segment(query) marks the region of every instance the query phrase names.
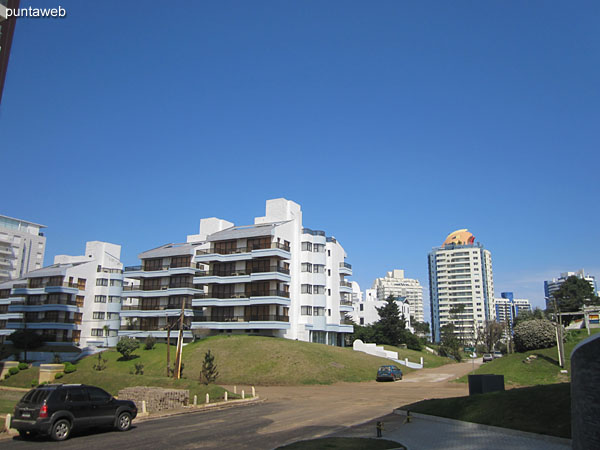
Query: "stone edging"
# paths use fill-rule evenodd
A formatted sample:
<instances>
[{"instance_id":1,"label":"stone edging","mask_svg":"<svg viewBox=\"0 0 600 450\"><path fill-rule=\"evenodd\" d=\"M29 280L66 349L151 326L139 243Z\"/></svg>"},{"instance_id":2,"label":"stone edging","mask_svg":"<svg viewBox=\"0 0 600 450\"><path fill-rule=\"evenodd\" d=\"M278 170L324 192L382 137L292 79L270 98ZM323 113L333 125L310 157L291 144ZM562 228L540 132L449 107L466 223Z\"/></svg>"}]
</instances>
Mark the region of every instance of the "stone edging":
<instances>
[{"instance_id":1,"label":"stone edging","mask_svg":"<svg viewBox=\"0 0 600 450\"><path fill-rule=\"evenodd\" d=\"M507 434L527 438L567 445L571 446L571 439L552 436L500 427L463 421L425 414L411 412L411 417L429 420L443 423L466 426L467 427L482 430ZM394 414L406 416L406 410L399 408L393 411Z\"/></svg>"}]
</instances>

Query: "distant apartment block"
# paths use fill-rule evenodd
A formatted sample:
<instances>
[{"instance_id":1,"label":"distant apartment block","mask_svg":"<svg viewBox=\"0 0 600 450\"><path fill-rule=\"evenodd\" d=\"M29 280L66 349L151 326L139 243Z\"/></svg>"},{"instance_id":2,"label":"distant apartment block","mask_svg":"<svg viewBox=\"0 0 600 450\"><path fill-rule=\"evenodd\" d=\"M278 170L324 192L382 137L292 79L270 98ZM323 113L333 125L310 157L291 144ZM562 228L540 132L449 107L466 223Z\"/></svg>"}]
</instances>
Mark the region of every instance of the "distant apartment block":
<instances>
[{"instance_id":1,"label":"distant apartment block","mask_svg":"<svg viewBox=\"0 0 600 450\"><path fill-rule=\"evenodd\" d=\"M594 276L587 274L587 276L582 268L581 270L574 272L565 272L560 274L560 276L549 281L544 281L544 291L546 302L546 309L553 309L554 307L552 294L557 291L558 291L561 285L571 276L575 276L588 282L592 288L595 294L597 295L597 286L596 281Z\"/></svg>"},{"instance_id":2,"label":"distant apartment block","mask_svg":"<svg viewBox=\"0 0 600 450\"><path fill-rule=\"evenodd\" d=\"M380 320L380 317L377 308L381 308L386 304L387 298L384 300L379 300L377 293L377 289L366 289L364 295L364 296L357 297L353 305L354 310L352 314L354 321L361 326L371 325ZM414 333L411 322L411 309L410 304L405 297L394 297L400 313L400 317L405 318L405 327Z\"/></svg>"},{"instance_id":3,"label":"distant apartment block","mask_svg":"<svg viewBox=\"0 0 600 450\"><path fill-rule=\"evenodd\" d=\"M162 339L166 337L166 329L183 311L185 326L184 339L219 334L247 334L278 337L343 346L346 338L354 330L346 315L352 312L352 284L344 277L352 275L352 268L345 260L345 251L337 240L323 231L303 227L302 212L299 205L285 199L267 200L265 217L256 217L253 225L239 226L219 218L201 219L199 234L188 236L187 243L166 245L140 254L142 265L125 269L126 278L134 281L124 294L127 298L122 317L120 335L139 337L152 335Z\"/></svg>"},{"instance_id":4,"label":"distant apartment block","mask_svg":"<svg viewBox=\"0 0 600 450\"><path fill-rule=\"evenodd\" d=\"M423 301L423 289L419 281L415 279L405 278L404 271L396 269L388 272L385 277L375 279L372 288L377 290L377 297L379 301L384 301L391 295L394 297L404 297L410 306L410 316L414 317L415 322L424 322Z\"/></svg>"},{"instance_id":5,"label":"distant apartment block","mask_svg":"<svg viewBox=\"0 0 600 450\"><path fill-rule=\"evenodd\" d=\"M85 254L80 256L59 255L55 257L54 264L28 273L23 279L9 281L0 285L0 334L4 339L17 329L31 329L43 336L47 344L58 346L65 345L84 347L113 346L117 344L120 319L123 273L120 257L121 246L99 241L86 242Z\"/></svg>"},{"instance_id":6,"label":"distant apartment block","mask_svg":"<svg viewBox=\"0 0 600 450\"><path fill-rule=\"evenodd\" d=\"M429 269L430 297L432 320L432 331L435 342L439 342L441 338L441 327L449 323L453 323L455 327L455 334L464 342L474 342L477 328L483 325L486 320L493 320L495 315L493 308L494 290L491 253L479 243L475 243L475 238L468 230L462 229L449 234L442 246L433 249L428 255ZM462 313L452 313L452 310L461 305L464 309Z\"/></svg>"},{"instance_id":7,"label":"distant apartment block","mask_svg":"<svg viewBox=\"0 0 600 450\"><path fill-rule=\"evenodd\" d=\"M41 231L45 226L31 222L6 216L0 215L0 283L6 281L23 277L30 271L40 269L43 265L46 239Z\"/></svg>"},{"instance_id":8,"label":"distant apartment block","mask_svg":"<svg viewBox=\"0 0 600 450\"><path fill-rule=\"evenodd\" d=\"M528 299L515 299L513 292L501 292L501 298L495 298L494 300L495 320L500 323L506 324L512 335L513 324L516 318L525 311L531 312L532 308Z\"/></svg>"}]
</instances>

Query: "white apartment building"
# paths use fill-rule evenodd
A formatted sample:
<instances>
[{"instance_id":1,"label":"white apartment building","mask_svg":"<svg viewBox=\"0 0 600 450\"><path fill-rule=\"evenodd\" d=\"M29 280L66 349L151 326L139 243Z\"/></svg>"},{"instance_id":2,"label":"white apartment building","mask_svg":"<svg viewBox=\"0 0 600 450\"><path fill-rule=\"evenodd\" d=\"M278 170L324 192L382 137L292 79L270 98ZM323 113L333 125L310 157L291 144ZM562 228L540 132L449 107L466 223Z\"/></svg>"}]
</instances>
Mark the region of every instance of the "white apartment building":
<instances>
[{"instance_id":1,"label":"white apartment building","mask_svg":"<svg viewBox=\"0 0 600 450\"><path fill-rule=\"evenodd\" d=\"M367 289L364 296L355 301L353 305L354 309L353 316L354 321L360 325L371 325L380 320L380 317L377 308L381 308L385 305L387 298L384 300L379 300L377 293L377 289ZM405 319L405 326L410 332L414 333L411 322L411 306L405 297L396 297L395 300L398 306L400 312L400 316Z\"/></svg>"},{"instance_id":2,"label":"white apartment building","mask_svg":"<svg viewBox=\"0 0 600 450\"><path fill-rule=\"evenodd\" d=\"M5 281L22 278L30 271L42 268L44 260L45 247L46 239L41 231L45 226L31 222L6 216L0 215L0 283Z\"/></svg>"},{"instance_id":3,"label":"white apartment building","mask_svg":"<svg viewBox=\"0 0 600 450\"><path fill-rule=\"evenodd\" d=\"M587 274L587 276L582 268L581 270L574 272L565 272L560 274L560 276L549 281L544 281L544 289L547 309L553 309L554 307L552 294L559 290L560 286L571 276L575 276L588 282L592 288L595 294L597 295L597 288L596 281L594 276Z\"/></svg>"},{"instance_id":4,"label":"white apartment building","mask_svg":"<svg viewBox=\"0 0 600 450\"><path fill-rule=\"evenodd\" d=\"M346 315L352 312L352 285L344 278L352 274L352 268L345 260L345 251L334 237L327 237L325 232L303 227L301 206L284 198L266 201L266 216L255 218L253 225L237 226L225 220L214 218L201 219L199 233L188 237L186 244L171 244L140 254L143 265L126 269L126 278L139 281L139 287L128 288L120 334L141 337L151 334L159 338L166 337L166 325L181 314L181 305L185 303L184 310L185 325L184 339L219 334L246 334L281 337L341 346L345 345L345 337L354 331Z\"/></svg>"},{"instance_id":5,"label":"white apartment building","mask_svg":"<svg viewBox=\"0 0 600 450\"><path fill-rule=\"evenodd\" d=\"M53 265L29 272L25 278L0 284L0 305L6 306L6 322L0 314L0 332L5 338L17 329L25 328L34 330L39 334L43 335L46 343L57 346L76 346L80 348L117 345L123 278L120 256L121 246L99 241L86 242L85 254L80 256L57 255Z\"/></svg>"},{"instance_id":6,"label":"white apartment building","mask_svg":"<svg viewBox=\"0 0 600 450\"><path fill-rule=\"evenodd\" d=\"M416 322L424 322L423 301L423 289L419 281L415 279L405 278L403 270L396 269L388 272L385 277L375 279L373 283L372 288L377 290L377 297L379 301L384 301L391 295L395 297L404 297L410 306L410 312L409 317L412 316Z\"/></svg>"},{"instance_id":7,"label":"white apartment building","mask_svg":"<svg viewBox=\"0 0 600 450\"><path fill-rule=\"evenodd\" d=\"M494 320L495 314L493 308L494 290L491 253L480 244L474 242L474 237L467 229L461 229L449 234L441 247L435 248L428 254L431 310L433 339L438 343L441 338L441 327L452 322L455 326L455 333L464 343L473 342L478 327L483 326L486 320ZM462 314L452 314L450 310L460 305L465 306Z\"/></svg>"}]
</instances>

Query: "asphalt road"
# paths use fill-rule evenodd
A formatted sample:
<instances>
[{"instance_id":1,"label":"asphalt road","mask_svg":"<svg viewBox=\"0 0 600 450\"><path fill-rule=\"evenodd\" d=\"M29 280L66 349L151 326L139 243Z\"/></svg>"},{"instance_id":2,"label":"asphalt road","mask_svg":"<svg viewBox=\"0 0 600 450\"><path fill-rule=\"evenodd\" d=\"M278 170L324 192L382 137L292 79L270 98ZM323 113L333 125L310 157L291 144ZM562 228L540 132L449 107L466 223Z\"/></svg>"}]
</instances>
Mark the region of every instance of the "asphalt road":
<instances>
[{"instance_id":1,"label":"asphalt road","mask_svg":"<svg viewBox=\"0 0 600 450\"><path fill-rule=\"evenodd\" d=\"M127 432L98 431L75 434L66 442L55 442L39 439L25 442L18 437L0 441L1 449L18 449L37 448L103 450L115 448L136 449L174 448L183 449L197 448L214 449L271 449L299 440L327 435L390 413L394 408L424 399L468 395L467 385L447 382L470 371L471 366L469 362L412 372L404 380L393 383L341 383L328 386L266 387L256 389L263 402L216 411L197 412L146 421L134 421L134 428Z\"/></svg>"}]
</instances>

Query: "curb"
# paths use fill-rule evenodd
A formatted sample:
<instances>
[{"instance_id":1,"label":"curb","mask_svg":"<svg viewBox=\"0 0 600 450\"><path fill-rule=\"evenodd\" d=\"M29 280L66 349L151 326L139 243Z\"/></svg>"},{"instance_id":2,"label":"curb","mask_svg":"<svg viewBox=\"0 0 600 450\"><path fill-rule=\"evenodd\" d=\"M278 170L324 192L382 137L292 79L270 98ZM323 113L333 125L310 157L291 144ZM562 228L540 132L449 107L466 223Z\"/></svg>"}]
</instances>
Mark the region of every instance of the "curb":
<instances>
[{"instance_id":1,"label":"curb","mask_svg":"<svg viewBox=\"0 0 600 450\"><path fill-rule=\"evenodd\" d=\"M411 412L411 417L418 418L443 423L455 425L460 425L469 428L506 434L532 439L567 445L571 446L572 440L570 439L529 432L494 426L463 421L425 414ZM399 408L393 411L394 414L405 416L407 411Z\"/></svg>"},{"instance_id":2,"label":"curb","mask_svg":"<svg viewBox=\"0 0 600 450\"><path fill-rule=\"evenodd\" d=\"M182 409L167 411L160 413L144 415L140 414L134 419L137 423L165 418L179 415L216 410L226 409L237 406L245 406L256 403L261 403L266 401L258 396L248 399L243 399L229 400L226 402L221 402L205 404L194 406L190 406L186 409Z\"/></svg>"}]
</instances>

